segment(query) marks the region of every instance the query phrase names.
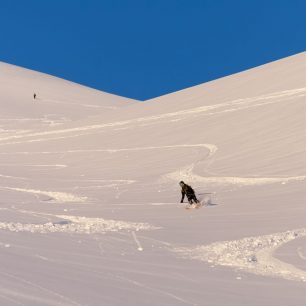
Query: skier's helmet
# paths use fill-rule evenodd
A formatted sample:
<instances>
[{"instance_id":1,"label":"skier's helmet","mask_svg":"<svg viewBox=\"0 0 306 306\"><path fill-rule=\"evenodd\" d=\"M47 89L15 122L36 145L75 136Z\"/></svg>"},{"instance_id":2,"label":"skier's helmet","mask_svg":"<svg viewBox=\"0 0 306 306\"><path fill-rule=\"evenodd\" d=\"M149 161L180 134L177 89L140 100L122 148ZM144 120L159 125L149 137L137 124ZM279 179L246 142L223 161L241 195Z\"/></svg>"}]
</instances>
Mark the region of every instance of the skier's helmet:
<instances>
[{"instance_id":1,"label":"skier's helmet","mask_svg":"<svg viewBox=\"0 0 306 306\"><path fill-rule=\"evenodd\" d=\"M185 185L186 184L182 181L181 180L179 184L181 187Z\"/></svg>"}]
</instances>

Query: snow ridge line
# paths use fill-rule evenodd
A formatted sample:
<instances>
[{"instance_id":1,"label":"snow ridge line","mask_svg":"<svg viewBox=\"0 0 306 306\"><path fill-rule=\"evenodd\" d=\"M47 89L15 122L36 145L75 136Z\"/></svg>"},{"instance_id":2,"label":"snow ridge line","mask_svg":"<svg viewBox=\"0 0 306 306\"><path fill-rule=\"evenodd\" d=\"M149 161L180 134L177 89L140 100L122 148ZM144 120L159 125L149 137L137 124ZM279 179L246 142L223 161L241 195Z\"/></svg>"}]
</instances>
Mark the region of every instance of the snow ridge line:
<instances>
[{"instance_id":1,"label":"snow ridge line","mask_svg":"<svg viewBox=\"0 0 306 306\"><path fill-rule=\"evenodd\" d=\"M195 248L177 248L173 250L178 253L183 257L203 261L215 265L225 266L235 268L259 275L277 277L283 278L289 280L294 280L306 282L306 271L297 268L291 264L281 261L273 256L274 252L285 244L295 239L306 236L306 228L291 230L284 232L254 237L249 237L238 240L216 242L208 245L193 247Z\"/></svg>"}]
</instances>

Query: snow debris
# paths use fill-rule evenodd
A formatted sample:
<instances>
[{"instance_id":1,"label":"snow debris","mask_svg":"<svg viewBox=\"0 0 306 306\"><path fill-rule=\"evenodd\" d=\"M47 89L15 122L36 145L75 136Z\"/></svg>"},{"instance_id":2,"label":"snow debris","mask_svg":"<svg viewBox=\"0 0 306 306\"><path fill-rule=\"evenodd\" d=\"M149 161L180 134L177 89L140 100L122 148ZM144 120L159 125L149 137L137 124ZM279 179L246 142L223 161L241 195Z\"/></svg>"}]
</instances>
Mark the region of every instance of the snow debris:
<instances>
[{"instance_id":1,"label":"snow debris","mask_svg":"<svg viewBox=\"0 0 306 306\"><path fill-rule=\"evenodd\" d=\"M97 233L114 232L125 230L131 231L148 230L159 229L156 227L154 227L147 223L138 223L114 220L108 220L100 218L91 218L75 216L61 215L55 216L63 220L56 222L50 222L42 224L29 224L9 222L0 222L0 229L4 230L8 230L14 232L27 232L44 234L47 233L58 233L56 232L64 233L87 234Z\"/></svg>"},{"instance_id":2,"label":"snow debris","mask_svg":"<svg viewBox=\"0 0 306 306\"><path fill-rule=\"evenodd\" d=\"M194 248L178 248L174 250L186 258L195 259L218 265L236 268L259 275L279 277L290 280L306 281L306 271L297 268L291 264L283 262L272 256L275 250L294 239L306 236L306 229L299 229L290 231L255 237L249 237L238 240L217 242L210 244L210 245L198 246Z\"/></svg>"}]
</instances>

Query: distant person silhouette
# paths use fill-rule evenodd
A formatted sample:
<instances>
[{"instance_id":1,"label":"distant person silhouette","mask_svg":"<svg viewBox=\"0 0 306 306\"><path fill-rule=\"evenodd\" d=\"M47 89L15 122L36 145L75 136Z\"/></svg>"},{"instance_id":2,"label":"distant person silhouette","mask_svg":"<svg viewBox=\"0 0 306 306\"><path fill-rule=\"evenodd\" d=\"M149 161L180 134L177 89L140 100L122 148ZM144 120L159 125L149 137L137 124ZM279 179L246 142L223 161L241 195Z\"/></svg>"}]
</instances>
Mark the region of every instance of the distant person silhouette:
<instances>
[{"instance_id":1,"label":"distant person silhouette","mask_svg":"<svg viewBox=\"0 0 306 306\"><path fill-rule=\"evenodd\" d=\"M36 93L34 93L33 98L34 96L34 101L36 98Z\"/></svg>"}]
</instances>

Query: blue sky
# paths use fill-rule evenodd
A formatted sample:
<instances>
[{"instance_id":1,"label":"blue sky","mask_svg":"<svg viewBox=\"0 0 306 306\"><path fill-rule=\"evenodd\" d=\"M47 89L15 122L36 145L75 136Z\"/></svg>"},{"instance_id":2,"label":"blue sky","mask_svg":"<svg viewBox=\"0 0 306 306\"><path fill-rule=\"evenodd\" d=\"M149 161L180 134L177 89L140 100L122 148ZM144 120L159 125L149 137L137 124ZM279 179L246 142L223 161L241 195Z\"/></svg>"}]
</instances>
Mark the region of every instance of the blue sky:
<instances>
[{"instance_id":1,"label":"blue sky","mask_svg":"<svg viewBox=\"0 0 306 306\"><path fill-rule=\"evenodd\" d=\"M306 50L306 1L300 0L108 0L0 0L0 61L7 62L54 75L101 90L141 100L158 96L215 79Z\"/></svg>"}]
</instances>

